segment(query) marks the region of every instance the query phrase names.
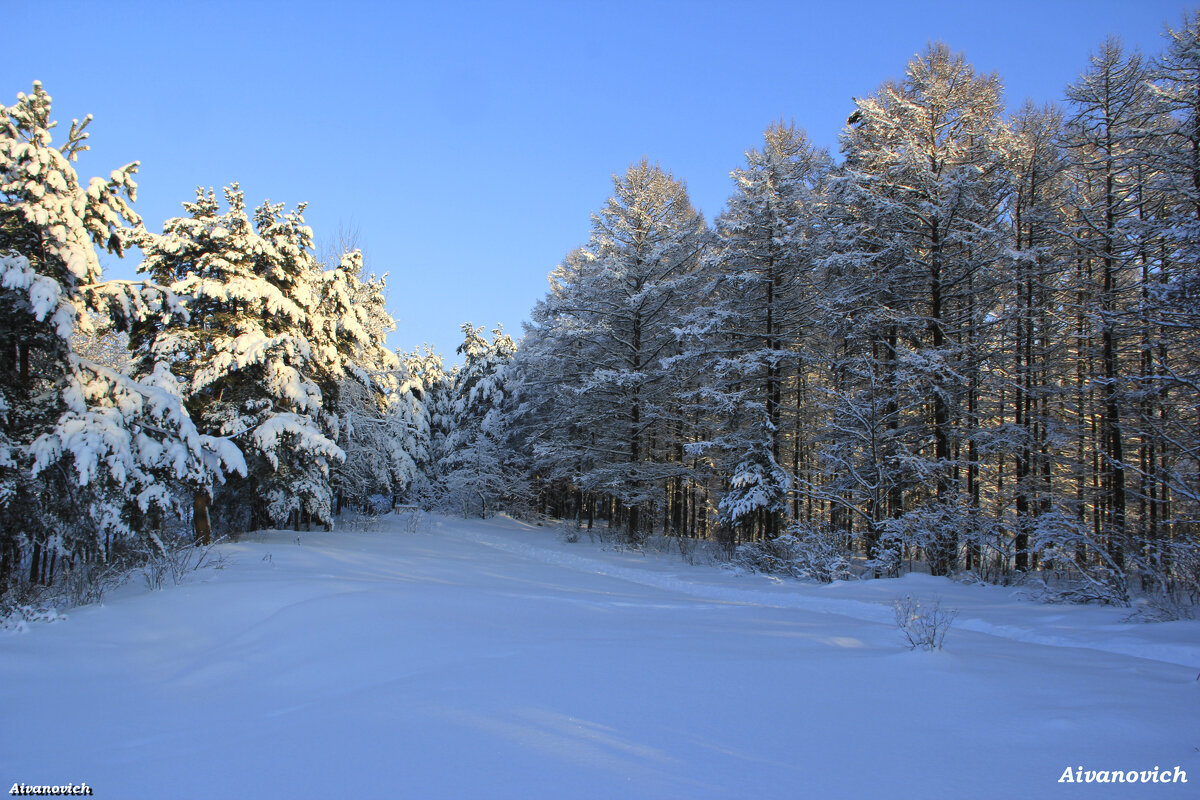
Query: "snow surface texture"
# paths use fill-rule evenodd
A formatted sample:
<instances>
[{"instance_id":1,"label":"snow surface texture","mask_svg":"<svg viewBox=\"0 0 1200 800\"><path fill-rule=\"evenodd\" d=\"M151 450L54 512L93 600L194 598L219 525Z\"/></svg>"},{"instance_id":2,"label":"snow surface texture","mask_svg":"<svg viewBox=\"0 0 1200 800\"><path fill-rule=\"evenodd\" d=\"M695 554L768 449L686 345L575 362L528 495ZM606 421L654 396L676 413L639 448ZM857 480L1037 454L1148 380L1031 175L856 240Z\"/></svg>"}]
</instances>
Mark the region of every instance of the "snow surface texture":
<instances>
[{"instance_id":1,"label":"snow surface texture","mask_svg":"<svg viewBox=\"0 0 1200 800\"><path fill-rule=\"evenodd\" d=\"M553 530L505 520L486 522L441 519L413 534L396 516L386 531L371 533L266 533L223 547L228 565L154 594L132 583L109 595L104 606L77 609L64 621L0 635L0 784L88 783L100 798L326 797L517 798L1055 798L1082 791L1089 797L1193 797L1194 785L1065 787L1057 782L1066 768L1144 770L1182 766L1192 785L1200 780L1200 622L1129 626L1114 609L1036 605L1005 588L959 585L922 576L817 586L681 563L676 556L617 552L558 541ZM961 611L941 653L909 652L894 622L891 601L906 594L940 599Z\"/></svg>"}]
</instances>

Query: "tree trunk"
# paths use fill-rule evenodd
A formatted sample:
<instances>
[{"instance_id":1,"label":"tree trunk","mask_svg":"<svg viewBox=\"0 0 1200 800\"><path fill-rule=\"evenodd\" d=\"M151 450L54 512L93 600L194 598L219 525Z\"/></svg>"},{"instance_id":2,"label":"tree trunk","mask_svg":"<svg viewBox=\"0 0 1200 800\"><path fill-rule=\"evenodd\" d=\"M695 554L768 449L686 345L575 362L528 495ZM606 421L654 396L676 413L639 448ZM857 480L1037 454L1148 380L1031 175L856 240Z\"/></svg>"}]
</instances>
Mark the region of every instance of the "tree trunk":
<instances>
[{"instance_id":1,"label":"tree trunk","mask_svg":"<svg viewBox=\"0 0 1200 800\"><path fill-rule=\"evenodd\" d=\"M207 490L199 490L194 493L193 506L194 540L196 544L207 545L212 544L211 530L209 512L210 499Z\"/></svg>"}]
</instances>

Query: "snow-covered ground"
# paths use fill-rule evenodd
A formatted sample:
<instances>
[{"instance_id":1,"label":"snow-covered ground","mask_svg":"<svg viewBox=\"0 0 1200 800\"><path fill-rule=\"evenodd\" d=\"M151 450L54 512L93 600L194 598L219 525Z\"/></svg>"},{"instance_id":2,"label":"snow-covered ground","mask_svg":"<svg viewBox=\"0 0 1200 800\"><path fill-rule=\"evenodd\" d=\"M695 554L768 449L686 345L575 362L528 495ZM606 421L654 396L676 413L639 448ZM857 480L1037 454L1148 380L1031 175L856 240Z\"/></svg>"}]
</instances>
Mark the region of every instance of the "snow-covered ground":
<instances>
[{"instance_id":1,"label":"snow-covered ground","mask_svg":"<svg viewBox=\"0 0 1200 800\"><path fill-rule=\"evenodd\" d=\"M339 797L484 798L920 798L1195 797L1200 775L1200 622L1124 625L1120 610L1038 605L1004 588L959 585L925 576L813 586L683 564L677 556L620 552L559 541L554 531L504 519L486 522L436 518L422 530L408 533L400 520L374 533L268 533L225 547L225 569L199 571L189 582L152 593L132 583L107 596L104 606L75 609L66 620L0 636L0 782L51 785L86 782L99 798ZM961 610L942 652L909 651L894 623L890 602L906 593ZM1058 782L1065 769L1172 771L1187 770L1188 784L1074 786Z\"/></svg>"}]
</instances>

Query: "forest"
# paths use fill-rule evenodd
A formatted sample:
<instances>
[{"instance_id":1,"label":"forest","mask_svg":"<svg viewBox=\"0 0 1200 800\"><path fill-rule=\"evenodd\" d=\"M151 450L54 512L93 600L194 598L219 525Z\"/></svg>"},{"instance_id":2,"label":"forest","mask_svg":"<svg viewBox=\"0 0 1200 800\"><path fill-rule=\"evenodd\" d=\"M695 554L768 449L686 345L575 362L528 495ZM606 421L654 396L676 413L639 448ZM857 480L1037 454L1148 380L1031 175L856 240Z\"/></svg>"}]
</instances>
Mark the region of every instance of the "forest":
<instances>
[{"instance_id":1,"label":"forest","mask_svg":"<svg viewBox=\"0 0 1200 800\"><path fill-rule=\"evenodd\" d=\"M690 203L685 182L647 157L614 176L612 195L592 216L590 238L562 258L520 338L465 323L456 367L431 350L391 350L385 281L353 246L322 250L300 207L269 203L248 210L241 186L201 190L158 233L146 229L134 207L136 162L85 182L76 171L92 119L74 120L57 143L49 93L38 83L0 111L0 607L57 586L81 598L107 571L141 563L182 545L253 530L335 528L339 514L389 511L398 503L465 515L565 519L581 529L603 528L631 548L659 535L686 547L701 541L742 562L781 564L793 575L823 581L920 571L993 583L1035 582L1056 599L1127 606L1144 596L1165 619L1191 615L1200 594L1200 16L1192 12L1152 57L1102 42L1059 104L1005 109L1000 76L981 73L949 46L931 43L890 80L856 98L835 155L814 144L796 122L773 122L735 170L726 207L711 224ZM100 254L128 254L144 280L103 280Z\"/></svg>"}]
</instances>

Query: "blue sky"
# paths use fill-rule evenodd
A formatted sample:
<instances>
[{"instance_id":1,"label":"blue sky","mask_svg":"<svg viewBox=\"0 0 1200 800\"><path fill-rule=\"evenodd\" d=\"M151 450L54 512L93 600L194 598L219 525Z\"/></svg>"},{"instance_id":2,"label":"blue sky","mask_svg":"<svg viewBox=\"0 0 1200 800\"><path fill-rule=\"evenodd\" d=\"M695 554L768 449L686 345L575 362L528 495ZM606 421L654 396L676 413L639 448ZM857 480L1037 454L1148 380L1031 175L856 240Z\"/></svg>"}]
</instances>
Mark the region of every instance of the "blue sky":
<instances>
[{"instance_id":1,"label":"blue sky","mask_svg":"<svg viewBox=\"0 0 1200 800\"><path fill-rule=\"evenodd\" d=\"M1026 99L1055 101L1087 65L1088 55L1111 33L1150 54L1159 51L1164 23L1177 23L1190 4L1162 1L859 2L851 5L799 2L425 2L159 2L7 0L0 94L6 104L38 78L55 100L55 116L64 122L93 113L92 148L77 165L85 178L140 159L138 210L154 231L201 187L241 183L249 201L304 202L319 241L356 227L370 267L389 274L391 310L399 319L390 344L408 350L426 341L452 359L462 321L504 328L516 336L556 262L588 237L590 216L610 194L612 175L645 155L687 181L694 204L712 220L731 191L730 174L773 119L793 120L833 152L854 96L866 96L933 40L943 40L982 70L1000 73L1011 109ZM133 277L136 262L108 260L109 277Z\"/></svg>"}]
</instances>

